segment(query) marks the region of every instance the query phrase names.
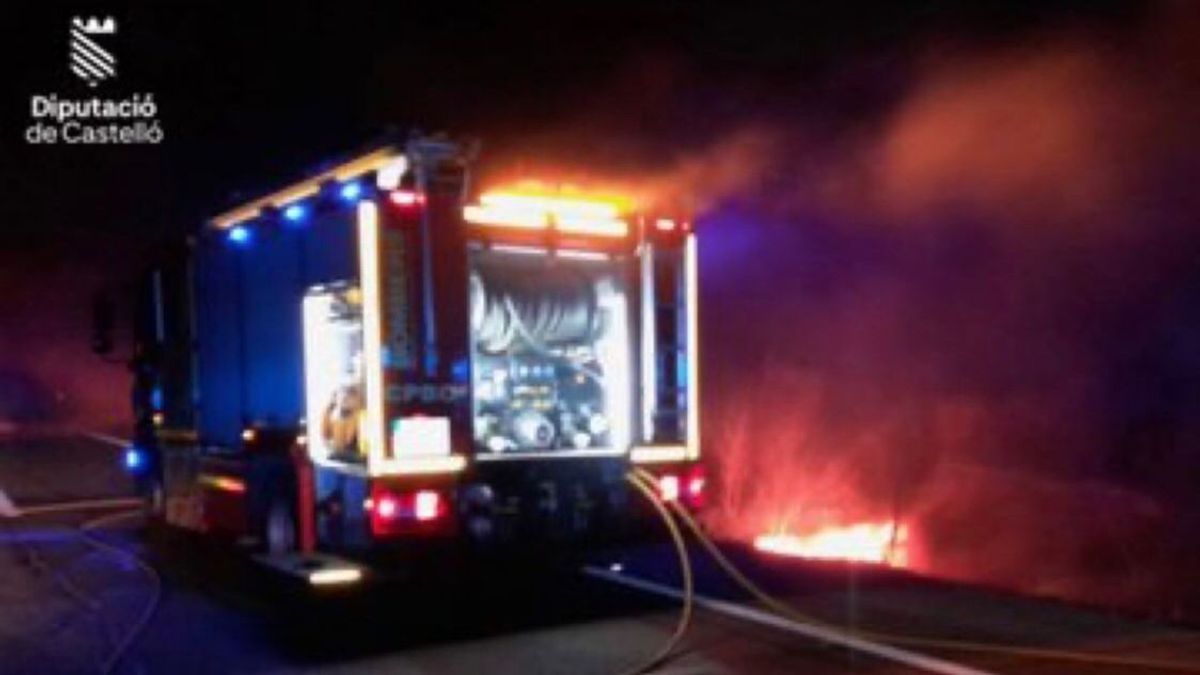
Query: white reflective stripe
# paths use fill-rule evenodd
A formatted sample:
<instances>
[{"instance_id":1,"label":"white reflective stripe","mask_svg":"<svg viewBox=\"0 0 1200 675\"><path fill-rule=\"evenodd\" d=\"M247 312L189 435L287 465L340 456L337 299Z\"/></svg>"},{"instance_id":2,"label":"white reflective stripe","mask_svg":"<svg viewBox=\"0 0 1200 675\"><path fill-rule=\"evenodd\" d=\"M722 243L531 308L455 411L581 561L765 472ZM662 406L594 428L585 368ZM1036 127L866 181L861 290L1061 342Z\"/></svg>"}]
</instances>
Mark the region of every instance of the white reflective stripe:
<instances>
[{"instance_id":1,"label":"white reflective stripe","mask_svg":"<svg viewBox=\"0 0 1200 675\"><path fill-rule=\"evenodd\" d=\"M308 576L309 583L313 585L332 585L356 583L362 579L362 570L355 568L333 568L313 571Z\"/></svg>"},{"instance_id":2,"label":"white reflective stripe","mask_svg":"<svg viewBox=\"0 0 1200 675\"><path fill-rule=\"evenodd\" d=\"M690 459L698 459L700 452L700 404L699 391L700 383L699 364L698 287L698 267L696 238L694 234L688 234L684 244L685 262L685 291L687 339L687 443Z\"/></svg>"},{"instance_id":3,"label":"white reflective stripe","mask_svg":"<svg viewBox=\"0 0 1200 675\"><path fill-rule=\"evenodd\" d=\"M653 268L654 260L654 247L648 242L643 245L641 264L642 325L641 346L642 438L643 442L650 442L654 436L654 414L657 404L656 344L655 302Z\"/></svg>"},{"instance_id":4,"label":"white reflective stripe","mask_svg":"<svg viewBox=\"0 0 1200 675\"><path fill-rule=\"evenodd\" d=\"M358 207L358 223L360 286L362 294L363 350L366 397L366 435L368 450L368 464L371 472L375 474L375 466L385 461L386 434L384 416L384 395L382 349L382 298L380 272L380 257L378 211L375 203L363 200Z\"/></svg>"},{"instance_id":5,"label":"white reflective stripe","mask_svg":"<svg viewBox=\"0 0 1200 675\"><path fill-rule=\"evenodd\" d=\"M461 455L448 455L446 456L414 457L404 457L388 459L370 464L370 476L433 474L446 473L456 473L466 468L466 458Z\"/></svg>"},{"instance_id":6,"label":"white reflective stripe","mask_svg":"<svg viewBox=\"0 0 1200 675\"><path fill-rule=\"evenodd\" d=\"M686 446L679 445L675 446L635 446L630 453L630 460L635 463L648 463L682 461L688 458L689 452Z\"/></svg>"},{"instance_id":7,"label":"white reflective stripe","mask_svg":"<svg viewBox=\"0 0 1200 675\"><path fill-rule=\"evenodd\" d=\"M105 444L120 448L124 448L132 445L131 441L102 433L86 431L81 431L80 434L85 437Z\"/></svg>"}]
</instances>

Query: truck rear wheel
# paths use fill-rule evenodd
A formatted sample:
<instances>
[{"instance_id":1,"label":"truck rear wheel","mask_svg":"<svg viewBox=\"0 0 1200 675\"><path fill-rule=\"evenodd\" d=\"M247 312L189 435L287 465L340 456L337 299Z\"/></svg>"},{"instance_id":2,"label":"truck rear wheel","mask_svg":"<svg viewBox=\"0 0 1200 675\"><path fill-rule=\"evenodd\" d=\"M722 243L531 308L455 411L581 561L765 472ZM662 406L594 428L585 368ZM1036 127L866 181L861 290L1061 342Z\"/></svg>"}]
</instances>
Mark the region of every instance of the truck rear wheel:
<instances>
[{"instance_id":1,"label":"truck rear wheel","mask_svg":"<svg viewBox=\"0 0 1200 675\"><path fill-rule=\"evenodd\" d=\"M283 495L277 495L272 500L265 519L263 540L268 554L273 555L278 555L290 553L296 550L297 534L295 512L293 507Z\"/></svg>"},{"instance_id":2,"label":"truck rear wheel","mask_svg":"<svg viewBox=\"0 0 1200 675\"><path fill-rule=\"evenodd\" d=\"M165 520L165 493L162 480L158 478L152 478L145 487L143 498L143 506L144 514L150 522L161 522Z\"/></svg>"}]
</instances>

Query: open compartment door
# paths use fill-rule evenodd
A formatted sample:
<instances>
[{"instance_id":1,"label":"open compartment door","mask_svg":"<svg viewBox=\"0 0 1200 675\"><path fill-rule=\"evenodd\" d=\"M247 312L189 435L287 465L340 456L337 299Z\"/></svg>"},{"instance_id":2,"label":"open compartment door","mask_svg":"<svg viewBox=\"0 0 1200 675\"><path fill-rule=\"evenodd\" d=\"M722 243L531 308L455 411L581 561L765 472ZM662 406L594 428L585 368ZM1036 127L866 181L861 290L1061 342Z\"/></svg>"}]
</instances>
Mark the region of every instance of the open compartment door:
<instances>
[{"instance_id":1,"label":"open compartment door","mask_svg":"<svg viewBox=\"0 0 1200 675\"><path fill-rule=\"evenodd\" d=\"M641 402L639 443L631 450L631 460L641 463L694 460L699 458L699 393L697 260L695 235L673 221L659 220L643 242L640 265L641 315L640 356Z\"/></svg>"}]
</instances>

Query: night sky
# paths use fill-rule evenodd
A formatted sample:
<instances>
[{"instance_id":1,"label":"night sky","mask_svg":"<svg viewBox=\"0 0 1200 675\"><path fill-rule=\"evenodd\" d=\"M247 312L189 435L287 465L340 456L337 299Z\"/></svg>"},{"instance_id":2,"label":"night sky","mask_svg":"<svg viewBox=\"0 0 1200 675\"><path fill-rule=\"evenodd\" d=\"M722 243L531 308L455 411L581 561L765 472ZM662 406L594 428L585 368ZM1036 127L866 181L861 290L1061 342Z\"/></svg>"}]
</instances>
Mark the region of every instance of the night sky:
<instances>
[{"instance_id":1,"label":"night sky","mask_svg":"<svg viewBox=\"0 0 1200 675\"><path fill-rule=\"evenodd\" d=\"M210 4L156 3L144 5L29 3L2 25L11 65L5 83L5 132L0 138L0 177L6 193L0 204L0 308L6 319L0 338L0 371L23 383L32 362L58 363L47 390L69 389L86 364L61 353L84 343L88 299L95 287L120 287L163 244L177 241L212 214L393 132L436 131L482 140L485 159L502 172L564 158L571 171L643 171L666 164L753 119L819 115L846 120L877 116L902 85L915 57L932 44L1003 42L1045 25L1117 25L1146 12L1135 6L1106 3L926 3L902 8L887 2L741 11L734 3L495 3L483 8L402 3L324 8L257 6L222 9ZM33 94L81 98L95 92L110 96L152 93L166 137L159 146L31 146L24 139ZM120 27L110 43L119 61L119 76L92 91L67 71L68 25L72 16L112 14ZM81 408L116 415L111 396L95 394L119 383L119 371L108 368L107 387L75 389Z\"/></svg>"},{"instance_id":2,"label":"night sky","mask_svg":"<svg viewBox=\"0 0 1200 675\"><path fill-rule=\"evenodd\" d=\"M514 3L264 8L171 4L137 7L31 4L2 26L9 53L0 177L0 418L117 424L125 413L125 372L86 353L90 293L129 281L160 246L196 229L204 218L396 131L438 131L482 141L484 175L513 175L548 167L575 177L642 186L695 207L703 231L707 423L726 482L725 527L743 536L762 528L800 491L865 515L900 506L924 521L933 572L1018 584L1032 555L1067 582L1051 591L1080 597L1113 572L1084 565L1132 545L1168 561L1197 555L1196 548L1157 547L1161 540L1195 540L1200 528L1193 479L1200 479L1200 321L1196 182L1200 121L1200 16L1185 3L1052 2L796 3L792 9L746 10L741 3ZM166 139L160 146L30 146L24 140L32 94L85 97L153 93ZM69 17L90 12L115 15L119 76L91 91L66 70ZM766 502L740 502L739 467L761 467L764 456L774 462L776 481L755 490ZM1156 587L1112 591L1113 598L1170 606ZM1082 533L1046 551L1033 544L1066 530ZM742 431L749 423L778 442L764 450ZM1096 509L1108 509L1104 534L1082 527ZM973 534L982 528L1011 555L995 556ZM966 496L945 485L975 486Z\"/></svg>"},{"instance_id":3,"label":"night sky","mask_svg":"<svg viewBox=\"0 0 1200 675\"><path fill-rule=\"evenodd\" d=\"M223 10L209 4L163 3L115 9L116 5L38 3L5 24L5 42L18 54L5 85L11 116L4 142L6 204L4 238L100 230L143 234L190 227L243 191L251 193L371 141L388 129L439 131L482 139L485 148L518 149L530 139L588 122L586 131L557 152L602 152L610 144L667 140L654 154L675 152L747 116L785 110L830 87L845 87L847 70L855 95L838 97L839 113L869 115L917 53L934 43L1001 41L1043 25L1119 23L1146 11L1133 6L1109 3L844 3L741 12L734 3L672 3L496 3L474 10L402 2L360 7L341 3L326 9L254 7ZM158 103L167 141L159 147L29 148L22 139L32 93L86 96L90 92L66 70L68 18L89 12L114 14L121 26L113 43L121 64L119 76L99 90L107 94L150 92Z\"/></svg>"}]
</instances>

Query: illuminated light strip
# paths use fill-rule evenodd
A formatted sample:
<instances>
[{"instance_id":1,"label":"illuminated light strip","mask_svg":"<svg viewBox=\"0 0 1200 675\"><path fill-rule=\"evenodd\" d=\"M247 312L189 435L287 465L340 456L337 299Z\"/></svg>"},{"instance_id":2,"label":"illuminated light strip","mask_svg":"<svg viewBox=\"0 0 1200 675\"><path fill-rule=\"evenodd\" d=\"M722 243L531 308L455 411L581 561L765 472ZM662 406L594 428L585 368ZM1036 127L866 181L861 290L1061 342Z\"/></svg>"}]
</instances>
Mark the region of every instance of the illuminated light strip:
<instances>
[{"instance_id":1,"label":"illuminated light strip","mask_svg":"<svg viewBox=\"0 0 1200 675\"><path fill-rule=\"evenodd\" d=\"M361 570L356 568L335 568L318 570L309 573L308 578L309 583L314 586L331 585L338 585L356 583L362 580L363 575Z\"/></svg>"},{"instance_id":2,"label":"illuminated light strip","mask_svg":"<svg viewBox=\"0 0 1200 675\"><path fill-rule=\"evenodd\" d=\"M390 459L371 463L371 476L396 475L418 475L452 473L460 472L466 468L467 462L463 455L436 455L427 457L417 456Z\"/></svg>"},{"instance_id":3,"label":"illuminated light strip","mask_svg":"<svg viewBox=\"0 0 1200 675\"><path fill-rule=\"evenodd\" d=\"M689 449L685 446L679 445L677 446L636 446L631 450L630 458L633 463L657 463L682 461L689 458Z\"/></svg>"},{"instance_id":4,"label":"illuminated light strip","mask_svg":"<svg viewBox=\"0 0 1200 675\"><path fill-rule=\"evenodd\" d=\"M317 194L320 189L319 184L303 183L280 191L233 210L224 213L212 220L213 225L219 229L226 229L259 216L263 208L268 207L283 208L292 203Z\"/></svg>"},{"instance_id":5,"label":"illuminated light strip","mask_svg":"<svg viewBox=\"0 0 1200 675\"><path fill-rule=\"evenodd\" d=\"M564 259L569 259L591 261L607 261L612 257L605 253L597 251L590 251L567 249L560 249L555 252L556 257Z\"/></svg>"},{"instance_id":6,"label":"illuminated light strip","mask_svg":"<svg viewBox=\"0 0 1200 675\"><path fill-rule=\"evenodd\" d=\"M535 255L544 256L549 254L549 250L541 247L510 245L495 245L491 247L493 251L524 255Z\"/></svg>"},{"instance_id":7,"label":"illuminated light strip","mask_svg":"<svg viewBox=\"0 0 1200 675\"><path fill-rule=\"evenodd\" d=\"M538 230L551 228L567 233L620 237L627 236L629 229L628 222L614 217L570 214L561 214L550 211L527 208L518 208L469 205L464 208L463 216L466 221L475 225L508 227L531 230Z\"/></svg>"},{"instance_id":8,"label":"illuminated light strip","mask_svg":"<svg viewBox=\"0 0 1200 675\"><path fill-rule=\"evenodd\" d=\"M699 385L699 348L698 304L697 251L696 238L694 234L690 234L686 237L684 246L685 262L685 300L687 316L686 324L687 332L687 446L690 459L696 459L700 456Z\"/></svg>"},{"instance_id":9,"label":"illuminated light strip","mask_svg":"<svg viewBox=\"0 0 1200 675\"><path fill-rule=\"evenodd\" d=\"M560 197L506 193L488 193L481 196L480 202L489 207L496 207L502 209L525 210L549 213L559 216L574 216L588 218L616 218L622 209L616 201L603 201L591 199L576 199Z\"/></svg>"},{"instance_id":10,"label":"illuminated light strip","mask_svg":"<svg viewBox=\"0 0 1200 675\"><path fill-rule=\"evenodd\" d=\"M642 390L642 440L649 443L654 438L654 412L657 401L657 379L655 365L655 304L653 278L654 248L647 243L643 245L641 277L642 309L641 362Z\"/></svg>"},{"instance_id":11,"label":"illuminated light strip","mask_svg":"<svg viewBox=\"0 0 1200 675\"><path fill-rule=\"evenodd\" d=\"M199 474L197 478L197 482L204 486L223 491L240 494L246 492L246 487L244 481L232 477L210 474Z\"/></svg>"},{"instance_id":12,"label":"illuminated light strip","mask_svg":"<svg viewBox=\"0 0 1200 675\"><path fill-rule=\"evenodd\" d=\"M477 462L527 461L533 459L541 460L554 459L577 459L583 457L612 457L627 456L628 448L615 448L577 449L494 454L496 453L480 453L475 457Z\"/></svg>"},{"instance_id":13,"label":"illuminated light strip","mask_svg":"<svg viewBox=\"0 0 1200 675\"><path fill-rule=\"evenodd\" d=\"M609 443L623 450L629 448L632 442L632 425L635 415L632 397L633 374L632 369L632 347L628 325L629 317L628 301L623 290L609 289L599 295L598 304L602 312L607 312L610 330L596 344L598 361L605 376L604 393L606 410L610 405L614 413L610 418Z\"/></svg>"},{"instance_id":14,"label":"illuminated light strip","mask_svg":"<svg viewBox=\"0 0 1200 675\"><path fill-rule=\"evenodd\" d=\"M258 217L264 207L282 208L291 203L318 193L325 182L332 181L341 182L384 167L404 155L398 155L393 148L385 148L367 154L332 168L305 180L220 214L211 219L211 224L218 229L227 229L237 224Z\"/></svg>"},{"instance_id":15,"label":"illuminated light strip","mask_svg":"<svg viewBox=\"0 0 1200 675\"><path fill-rule=\"evenodd\" d=\"M323 317L328 313L332 300L329 295L323 293L315 295L306 295L302 302L302 314L304 330L303 352L306 401L306 435L315 441L307 447L308 456L317 463L326 458L328 450L321 434L323 407L325 401L322 394L332 388L318 364L326 363L332 356L333 350L328 343L329 339L319 339L323 334L321 327Z\"/></svg>"},{"instance_id":16,"label":"illuminated light strip","mask_svg":"<svg viewBox=\"0 0 1200 675\"><path fill-rule=\"evenodd\" d=\"M623 220L612 218L598 218L567 216L563 216L555 219L554 228L562 232L620 237L627 235L629 228L627 223Z\"/></svg>"},{"instance_id":17,"label":"illuminated light strip","mask_svg":"<svg viewBox=\"0 0 1200 675\"><path fill-rule=\"evenodd\" d=\"M358 222L360 281L362 297L363 344L366 398L366 433L368 449L368 466L371 473L385 461L385 446L384 395L382 349L382 297L380 285L380 237L377 206L372 202L363 201L358 204Z\"/></svg>"},{"instance_id":18,"label":"illuminated light strip","mask_svg":"<svg viewBox=\"0 0 1200 675\"><path fill-rule=\"evenodd\" d=\"M464 208L464 219L468 222L479 225L493 225L513 227L525 229L543 229L549 226L547 213L535 211L495 209L484 206L474 205L469 205Z\"/></svg>"}]
</instances>

